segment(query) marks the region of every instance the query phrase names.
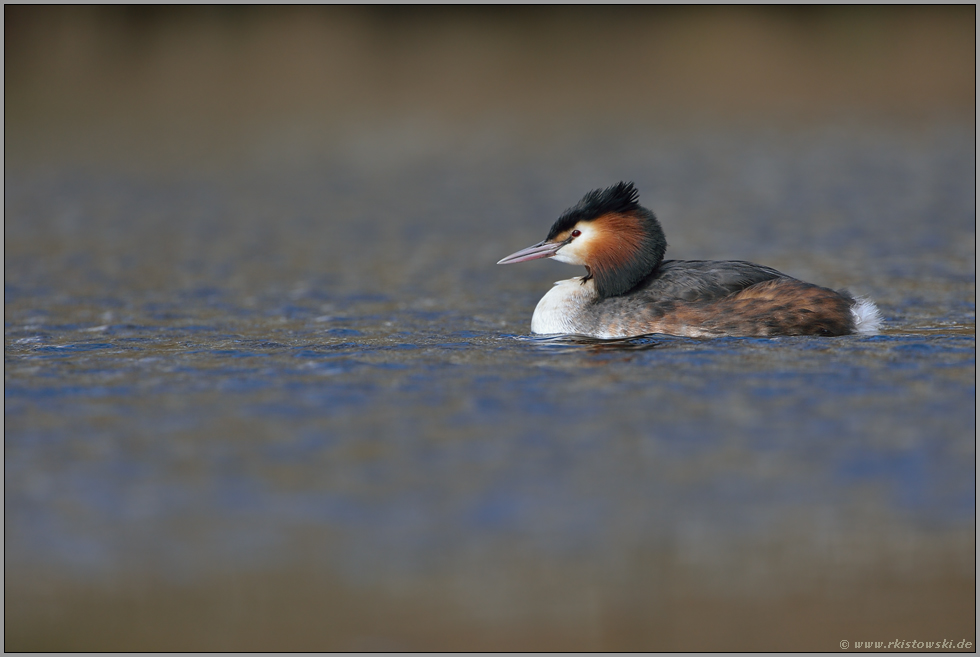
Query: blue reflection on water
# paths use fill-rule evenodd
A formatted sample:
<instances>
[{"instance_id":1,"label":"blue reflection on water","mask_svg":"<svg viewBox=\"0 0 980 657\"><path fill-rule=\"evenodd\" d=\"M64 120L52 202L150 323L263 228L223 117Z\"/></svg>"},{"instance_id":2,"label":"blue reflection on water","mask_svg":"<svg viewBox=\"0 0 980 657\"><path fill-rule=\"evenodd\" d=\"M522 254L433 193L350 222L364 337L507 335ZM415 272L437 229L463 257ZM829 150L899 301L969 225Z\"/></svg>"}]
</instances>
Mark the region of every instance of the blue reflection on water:
<instances>
[{"instance_id":1,"label":"blue reflection on water","mask_svg":"<svg viewBox=\"0 0 980 657\"><path fill-rule=\"evenodd\" d=\"M807 265L849 276L853 266L869 269L868 286L881 296L888 333L873 337L699 340L653 335L618 341L535 338L519 334L548 283L565 273L498 274L491 264L505 233L522 234L530 212L553 212L537 190L514 207L496 206L500 182L473 181L474 217L494 218L494 222L458 221L458 204L425 214L395 186L389 198L347 198L354 221L312 213L338 184L330 177L301 192L307 206L267 244L261 237L273 229L263 218L237 212L238 204L261 193L232 184L209 191L188 183L182 193L122 177L66 175L56 184L14 178L9 186L7 236L22 246L5 255L5 502L8 561L112 568L131 560L203 569L237 560L286 561L310 528L329 533L312 541L327 558L379 568L393 558L412 566L472 549L533 546L550 557L577 550L597 559L676 540L694 523L716 532L704 540L724 546L740 533L778 534L782 525L829 517L841 533L896 522L911 535L931 528L971 528L975 512L975 352L972 254L961 245L975 234L975 154L956 140L955 157L928 172L934 203L909 209L899 185L924 183L891 154L840 177L810 170L795 149L771 143L775 180L748 186L772 204L734 199L729 188L712 188L714 152L633 156L633 165L678 206L707 200L687 211L714 223L694 231L668 212L664 219L694 247L714 254L718 233L733 241L718 256L813 254ZM175 219L168 232L188 235L172 252L144 250L161 227L132 221L149 207ZM76 206L77 236L46 222L61 203ZM526 181L549 167L515 165L513 189L537 189ZM120 200L121 211L98 212L104 195ZM453 255L461 239L487 253ZM24 199L44 207L29 216L17 208ZM373 203L390 204L392 218L380 220ZM314 241L316 256L290 265ZM563 169L554 161L555 185L564 190ZM823 158L820 139L809 155ZM434 181L454 172L429 171ZM350 249L365 242L379 251Z\"/></svg>"}]
</instances>

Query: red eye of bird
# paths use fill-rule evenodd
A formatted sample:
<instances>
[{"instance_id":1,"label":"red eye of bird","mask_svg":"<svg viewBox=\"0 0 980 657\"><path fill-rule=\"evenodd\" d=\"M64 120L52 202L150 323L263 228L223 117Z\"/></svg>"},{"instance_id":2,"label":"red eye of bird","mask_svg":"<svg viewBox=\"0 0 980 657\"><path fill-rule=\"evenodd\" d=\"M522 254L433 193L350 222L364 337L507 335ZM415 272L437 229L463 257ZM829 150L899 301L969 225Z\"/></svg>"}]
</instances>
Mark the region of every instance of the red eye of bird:
<instances>
[{"instance_id":1,"label":"red eye of bird","mask_svg":"<svg viewBox=\"0 0 980 657\"><path fill-rule=\"evenodd\" d=\"M581 235L581 231L576 229L577 230L573 230L571 234L572 237L577 237Z\"/></svg>"}]
</instances>

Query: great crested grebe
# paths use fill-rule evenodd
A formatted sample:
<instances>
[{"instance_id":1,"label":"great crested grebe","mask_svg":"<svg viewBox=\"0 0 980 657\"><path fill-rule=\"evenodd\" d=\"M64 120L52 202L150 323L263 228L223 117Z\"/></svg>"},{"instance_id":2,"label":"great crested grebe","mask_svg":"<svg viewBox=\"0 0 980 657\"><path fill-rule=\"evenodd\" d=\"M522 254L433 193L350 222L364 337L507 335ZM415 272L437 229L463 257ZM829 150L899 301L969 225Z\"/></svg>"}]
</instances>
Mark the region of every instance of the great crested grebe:
<instances>
[{"instance_id":1,"label":"great crested grebe","mask_svg":"<svg viewBox=\"0 0 980 657\"><path fill-rule=\"evenodd\" d=\"M558 218L544 241L501 259L498 265L544 258L586 266L587 275L559 282L539 301L532 316L531 331L537 334L574 334L602 338L619 338L656 333L690 337L806 335L838 336L855 333L876 334L882 319L874 302L797 280L771 268L742 261L684 261L663 259L667 244L662 227L652 212L638 204L638 192L632 183L621 182L606 189L591 191Z\"/></svg>"}]
</instances>

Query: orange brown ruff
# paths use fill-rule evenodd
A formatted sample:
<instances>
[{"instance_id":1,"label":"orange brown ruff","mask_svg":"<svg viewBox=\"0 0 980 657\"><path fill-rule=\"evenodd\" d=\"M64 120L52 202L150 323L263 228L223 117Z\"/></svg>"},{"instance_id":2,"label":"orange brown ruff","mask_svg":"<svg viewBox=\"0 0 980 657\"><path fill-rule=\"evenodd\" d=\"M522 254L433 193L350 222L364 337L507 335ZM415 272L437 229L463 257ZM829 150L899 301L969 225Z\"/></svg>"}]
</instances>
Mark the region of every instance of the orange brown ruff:
<instances>
[{"instance_id":1,"label":"orange brown ruff","mask_svg":"<svg viewBox=\"0 0 980 657\"><path fill-rule=\"evenodd\" d=\"M595 221L596 233L596 241L587 252L588 258L586 266L590 276L596 280L596 284L603 296L613 296L619 287L627 290L635 285L642 276L626 277L624 281L618 282L624 273L638 270L637 255L644 253L645 233L643 225L632 215L616 213L608 213Z\"/></svg>"},{"instance_id":2,"label":"orange brown ruff","mask_svg":"<svg viewBox=\"0 0 980 657\"><path fill-rule=\"evenodd\" d=\"M653 213L640 206L633 183L620 183L604 190L594 190L558 218L545 240L501 260L499 265L546 257L587 267L587 276L559 282L540 300L532 318L531 332L545 334L576 334L608 338L660 333L691 337L805 335L839 335L876 332L881 321L877 309L870 301L853 299L850 295L796 280L770 268L743 261L663 261L666 244L662 228Z\"/></svg>"}]
</instances>

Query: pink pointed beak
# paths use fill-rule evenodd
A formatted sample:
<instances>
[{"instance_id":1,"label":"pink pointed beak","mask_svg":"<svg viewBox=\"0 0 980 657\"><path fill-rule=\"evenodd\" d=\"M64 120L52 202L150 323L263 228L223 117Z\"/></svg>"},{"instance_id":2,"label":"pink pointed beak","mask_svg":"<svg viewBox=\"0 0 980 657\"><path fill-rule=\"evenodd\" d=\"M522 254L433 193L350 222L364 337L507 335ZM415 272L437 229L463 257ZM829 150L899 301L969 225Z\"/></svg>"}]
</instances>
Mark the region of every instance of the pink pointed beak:
<instances>
[{"instance_id":1,"label":"pink pointed beak","mask_svg":"<svg viewBox=\"0 0 980 657\"><path fill-rule=\"evenodd\" d=\"M497 264L512 264L536 259L553 257L567 242L553 242L543 241L521 250L506 257L500 260Z\"/></svg>"}]
</instances>

